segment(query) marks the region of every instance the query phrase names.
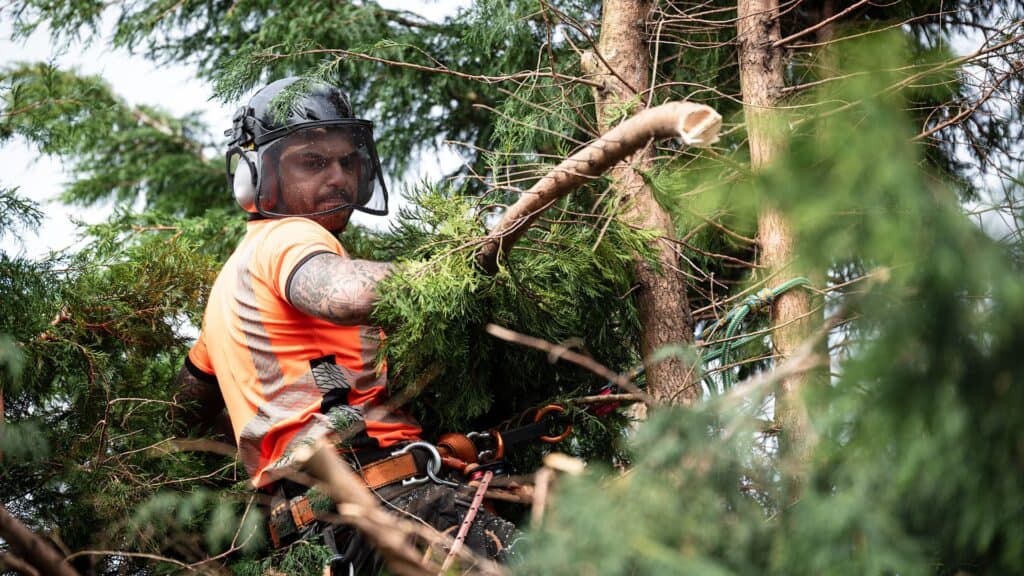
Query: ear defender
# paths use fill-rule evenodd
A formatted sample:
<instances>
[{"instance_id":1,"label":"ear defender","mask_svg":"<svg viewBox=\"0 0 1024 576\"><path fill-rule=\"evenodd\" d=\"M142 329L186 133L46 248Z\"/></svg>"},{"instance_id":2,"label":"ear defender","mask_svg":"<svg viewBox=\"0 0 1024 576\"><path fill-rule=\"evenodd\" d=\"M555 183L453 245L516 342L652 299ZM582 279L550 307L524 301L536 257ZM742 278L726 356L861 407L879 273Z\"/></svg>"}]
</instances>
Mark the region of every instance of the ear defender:
<instances>
[{"instance_id":1,"label":"ear defender","mask_svg":"<svg viewBox=\"0 0 1024 576\"><path fill-rule=\"evenodd\" d=\"M233 174L229 173L231 185L237 204L245 211L249 213L256 213L256 193L258 188L259 172L257 163L258 159L255 151L236 148L228 153L228 162L230 166L231 156L238 155L238 163Z\"/></svg>"}]
</instances>

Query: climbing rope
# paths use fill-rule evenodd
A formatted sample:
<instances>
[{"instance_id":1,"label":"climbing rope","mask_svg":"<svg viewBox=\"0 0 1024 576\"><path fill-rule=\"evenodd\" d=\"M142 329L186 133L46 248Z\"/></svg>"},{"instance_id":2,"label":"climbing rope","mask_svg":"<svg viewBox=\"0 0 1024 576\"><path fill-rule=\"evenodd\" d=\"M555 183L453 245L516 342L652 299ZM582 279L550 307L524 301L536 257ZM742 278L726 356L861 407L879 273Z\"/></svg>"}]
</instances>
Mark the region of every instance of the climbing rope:
<instances>
[{"instance_id":1,"label":"climbing rope","mask_svg":"<svg viewBox=\"0 0 1024 576\"><path fill-rule=\"evenodd\" d=\"M745 297L740 304L731 310L710 328L709 332L713 333L725 325L725 333L721 345L710 349L702 355L701 359L704 364L719 358L722 366L728 366L731 352L760 337L758 334L736 337L745 318L749 315L758 313L769 308L776 299L783 294L798 287L808 287L812 284L807 278L799 277L789 280L773 288L764 288ZM722 371L723 385L728 388L732 386L732 370L727 368Z\"/></svg>"},{"instance_id":2,"label":"climbing rope","mask_svg":"<svg viewBox=\"0 0 1024 576\"><path fill-rule=\"evenodd\" d=\"M718 346L705 348L699 359L704 366L716 359L720 359L722 368L728 365L732 352L763 336L762 333L736 337L744 321L750 314L757 314L770 308L778 297L798 287L812 287L811 281L804 277L795 277L773 288L764 288L743 298L740 304L733 308L723 317L702 332L714 333L725 326L725 333ZM595 415L602 416L614 411L619 407L618 401L590 409ZM730 388L733 384L732 370L726 367L722 372L723 384L725 388ZM616 389L615 382L608 381L597 395L605 395L613 393ZM644 374L646 368L642 365L627 376L632 380ZM712 383L708 387L713 393L716 388ZM696 334L697 341L701 339L700 334Z\"/></svg>"}]
</instances>

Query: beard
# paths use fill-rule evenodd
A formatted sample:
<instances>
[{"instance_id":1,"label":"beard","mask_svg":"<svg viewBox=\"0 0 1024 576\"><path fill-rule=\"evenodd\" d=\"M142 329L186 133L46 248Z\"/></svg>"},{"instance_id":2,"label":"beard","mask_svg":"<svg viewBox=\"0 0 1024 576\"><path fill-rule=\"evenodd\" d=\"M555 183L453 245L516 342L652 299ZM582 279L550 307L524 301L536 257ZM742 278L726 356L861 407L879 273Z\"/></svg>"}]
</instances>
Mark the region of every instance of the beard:
<instances>
[{"instance_id":1,"label":"beard","mask_svg":"<svg viewBox=\"0 0 1024 576\"><path fill-rule=\"evenodd\" d=\"M319 224L333 234L340 234L347 226L353 210L349 207L329 214L308 217Z\"/></svg>"}]
</instances>

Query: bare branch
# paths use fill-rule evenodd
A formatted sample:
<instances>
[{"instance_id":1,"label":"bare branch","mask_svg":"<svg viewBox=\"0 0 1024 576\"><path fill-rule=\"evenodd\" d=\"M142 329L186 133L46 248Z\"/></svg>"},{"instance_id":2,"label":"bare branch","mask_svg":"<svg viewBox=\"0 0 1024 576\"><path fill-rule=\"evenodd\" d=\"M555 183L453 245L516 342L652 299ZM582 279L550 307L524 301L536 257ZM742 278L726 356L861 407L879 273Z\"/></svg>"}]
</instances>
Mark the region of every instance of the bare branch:
<instances>
[{"instance_id":1,"label":"bare branch","mask_svg":"<svg viewBox=\"0 0 1024 576\"><path fill-rule=\"evenodd\" d=\"M10 552L0 555L0 569L10 569L29 576L39 576L40 573L32 566L17 556Z\"/></svg>"},{"instance_id":2,"label":"bare branch","mask_svg":"<svg viewBox=\"0 0 1024 576\"><path fill-rule=\"evenodd\" d=\"M494 324L487 324L486 331L491 335L504 340L545 351L554 359L562 358L581 366L610 381L621 388L629 391L648 405L655 405L656 401L648 394L637 387L626 377L609 369L591 358L570 350L566 347L552 344L542 339L525 335Z\"/></svg>"},{"instance_id":3,"label":"bare branch","mask_svg":"<svg viewBox=\"0 0 1024 576\"><path fill-rule=\"evenodd\" d=\"M781 46L798 38L813 32L828 25L855 10L861 6L870 2L870 0L862 0L839 12L832 16L821 21L814 25L772 43L773 48Z\"/></svg>"},{"instance_id":4,"label":"bare branch","mask_svg":"<svg viewBox=\"0 0 1024 576\"><path fill-rule=\"evenodd\" d=\"M335 502L342 521L354 527L367 537L372 546L381 554L391 572L399 575L424 576L437 574L440 567L422 556L409 542L411 537L424 535L422 530L408 522L385 511L376 498L338 455L332 443L322 438L315 446L303 446L296 451L295 462L311 476L321 482L325 491ZM481 574L504 575L504 570L495 563L478 557L465 550L459 556L473 563ZM446 541L445 537L433 530L431 541Z\"/></svg>"}]
</instances>

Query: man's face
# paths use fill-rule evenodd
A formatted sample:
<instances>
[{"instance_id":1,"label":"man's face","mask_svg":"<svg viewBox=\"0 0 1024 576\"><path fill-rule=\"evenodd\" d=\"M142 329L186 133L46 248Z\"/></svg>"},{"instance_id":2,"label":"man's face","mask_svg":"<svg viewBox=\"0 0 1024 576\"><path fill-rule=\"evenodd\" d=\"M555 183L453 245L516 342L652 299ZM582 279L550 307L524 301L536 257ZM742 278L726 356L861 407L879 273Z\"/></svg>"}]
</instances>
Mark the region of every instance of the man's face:
<instances>
[{"instance_id":1,"label":"man's face","mask_svg":"<svg viewBox=\"0 0 1024 576\"><path fill-rule=\"evenodd\" d=\"M314 214L355 202L363 168L360 153L346 134L340 130L317 129L307 129L288 138L280 155L278 167L282 194L279 201L284 209L280 212L290 214ZM341 232L346 226L353 208L346 208L330 214L309 217L332 232Z\"/></svg>"}]
</instances>

